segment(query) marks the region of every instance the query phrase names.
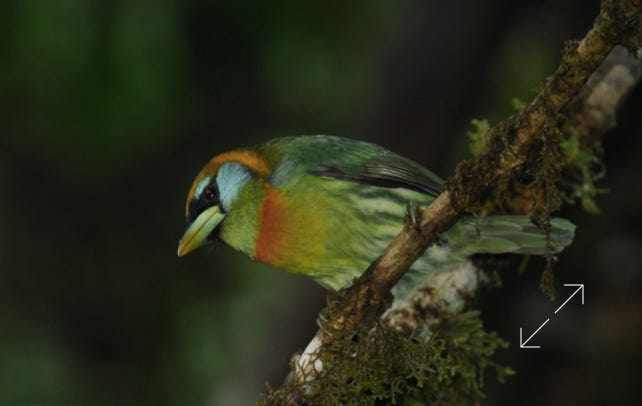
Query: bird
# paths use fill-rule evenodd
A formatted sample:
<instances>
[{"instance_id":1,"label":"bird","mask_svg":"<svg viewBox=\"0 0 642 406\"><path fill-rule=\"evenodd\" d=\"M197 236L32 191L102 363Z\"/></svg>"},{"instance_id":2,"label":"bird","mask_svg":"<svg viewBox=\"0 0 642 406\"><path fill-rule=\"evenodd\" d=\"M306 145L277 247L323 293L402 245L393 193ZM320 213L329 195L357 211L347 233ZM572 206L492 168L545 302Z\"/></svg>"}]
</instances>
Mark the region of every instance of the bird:
<instances>
[{"instance_id":1,"label":"bird","mask_svg":"<svg viewBox=\"0 0 642 406\"><path fill-rule=\"evenodd\" d=\"M179 243L178 256L183 256L209 243L220 241L258 261L285 271L310 277L329 290L336 291L351 285L369 266L402 229L409 207L426 207L441 193L444 183L437 175L415 162L373 143L328 135L307 135L276 138L256 146L223 153L212 158L196 176L188 193L185 210L188 227ZM468 259L471 255L483 253L497 254L510 253L536 255L559 252L573 241L575 227L569 220L552 218L549 234L536 226L527 215L492 215L488 216L467 216L456 223L420 257L393 290L394 297L401 297L426 284L439 272L447 272Z\"/></svg>"}]
</instances>

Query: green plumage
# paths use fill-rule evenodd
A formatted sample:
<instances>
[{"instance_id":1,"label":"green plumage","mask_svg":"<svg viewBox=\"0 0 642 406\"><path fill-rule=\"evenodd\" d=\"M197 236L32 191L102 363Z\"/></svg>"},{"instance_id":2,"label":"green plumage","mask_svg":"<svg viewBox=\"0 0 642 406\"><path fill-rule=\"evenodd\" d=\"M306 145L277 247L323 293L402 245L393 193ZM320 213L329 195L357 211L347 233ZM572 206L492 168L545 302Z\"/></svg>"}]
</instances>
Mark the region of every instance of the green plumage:
<instances>
[{"instance_id":1,"label":"green plumage","mask_svg":"<svg viewBox=\"0 0 642 406\"><path fill-rule=\"evenodd\" d=\"M276 139L250 149L235 151L215 157L198 176L193 187L195 195L188 197L188 208L220 204L224 218L215 210L203 215L216 214L220 238L231 246L244 252L258 260L290 272L310 276L329 289L338 290L350 284L359 277L403 228L406 204L413 203L424 209L441 191L441 179L422 166L374 144L336 137L319 135ZM464 218L441 236L443 241L428 248L399 283L393 292L398 298L429 282L436 273L451 269L477 253L508 253L544 255L549 247L554 254L572 242L575 227L565 219L553 219L548 240L545 232L531 223L527 216L503 216ZM189 228L178 254L184 254L203 242L198 229ZM215 185L220 193L220 202L206 203L201 191L208 190L208 182ZM205 224L208 220L203 219L194 224ZM200 239L191 240L196 233Z\"/></svg>"},{"instance_id":2,"label":"green plumage","mask_svg":"<svg viewBox=\"0 0 642 406\"><path fill-rule=\"evenodd\" d=\"M277 157L275 169L269 181L295 197L303 193L302 189L313 191L319 200L316 205L327 206L321 212L334 217L331 221L336 230L331 234L326 257L311 262L314 269L289 271L308 274L326 287L336 290L348 285L366 269L401 230L404 223L405 205L412 201L423 208L431 203L440 191L442 181L435 174L418 164L374 144L329 136L303 136L277 139L256 148L268 156ZM425 284L436 273L451 268L475 253L509 253L543 255L546 251L546 233L534 225L527 216L494 216L463 219L443 235L444 242L430 247L415 264L396 290L398 296L409 289L410 285ZM573 240L574 226L565 219L553 219L550 237L552 252L559 252ZM294 256L297 247L291 247Z\"/></svg>"},{"instance_id":3,"label":"green plumage","mask_svg":"<svg viewBox=\"0 0 642 406\"><path fill-rule=\"evenodd\" d=\"M432 172L412 161L374 144L331 136L319 135L315 136L287 137L275 139L257 148L269 156L276 156L280 158L271 179L277 185L303 173L330 178L351 181L357 183L392 188L401 188L420 191L433 196L438 196L442 180Z\"/></svg>"}]
</instances>

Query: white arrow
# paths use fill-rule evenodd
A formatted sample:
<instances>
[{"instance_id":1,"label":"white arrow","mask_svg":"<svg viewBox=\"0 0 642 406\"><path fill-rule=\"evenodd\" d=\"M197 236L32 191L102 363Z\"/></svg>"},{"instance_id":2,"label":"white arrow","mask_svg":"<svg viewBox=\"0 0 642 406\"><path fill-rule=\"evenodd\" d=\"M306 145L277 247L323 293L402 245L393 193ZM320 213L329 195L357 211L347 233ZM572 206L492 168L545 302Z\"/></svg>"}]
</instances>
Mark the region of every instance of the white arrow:
<instances>
[{"instance_id":1,"label":"white arrow","mask_svg":"<svg viewBox=\"0 0 642 406\"><path fill-rule=\"evenodd\" d=\"M520 328L520 348L533 348L537 349L541 347L539 346L528 346L526 345L536 334L538 332L548 323L550 319L546 319L543 324L524 341L523 342L522 333L522 328Z\"/></svg>"},{"instance_id":2,"label":"white arrow","mask_svg":"<svg viewBox=\"0 0 642 406\"><path fill-rule=\"evenodd\" d=\"M553 313L557 314L559 310L561 310L563 306L567 303L580 291L582 292L582 305L584 305L584 284L564 284L564 286L575 286L579 287L575 291L565 302L561 304L557 310Z\"/></svg>"},{"instance_id":3,"label":"white arrow","mask_svg":"<svg viewBox=\"0 0 642 406\"><path fill-rule=\"evenodd\" d=\"M532 345L530 346L525 345L551 320L547 318L542 325L525 340L523 340L523 332L521 327L520 330L520 348L533 348L537 349L541 347ZM569 298L557 308L554 313L557 314L578 292L582 291L582 305L584 305L584 284L564 284L564 286L574 286L579 287L568 297Z\"/></svg>"}]
</instances>

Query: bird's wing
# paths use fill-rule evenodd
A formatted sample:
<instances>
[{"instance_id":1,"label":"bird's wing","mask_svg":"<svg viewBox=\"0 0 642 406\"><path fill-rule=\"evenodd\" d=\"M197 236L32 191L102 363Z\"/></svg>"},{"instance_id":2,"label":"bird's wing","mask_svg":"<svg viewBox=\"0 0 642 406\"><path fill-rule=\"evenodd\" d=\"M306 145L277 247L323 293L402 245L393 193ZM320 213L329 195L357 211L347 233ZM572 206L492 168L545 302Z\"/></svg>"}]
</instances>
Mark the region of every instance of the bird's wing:
<instances>
[{"instance_id":1,"label":"bird's wing","mask_svg":"<svg viewBox=\"0 0 642 406\"><path fill-rule=\"evenodd\" d=\"M282 150L283 158L273 176L276 183L301 170L313 175L388 188L402 188L421 192L434 196L438 195L441 191L442 180L436 175L421 165L372 143L331 136L317 135L277 139L272 142L272 146Z\"/></svg>"}]
</instances>

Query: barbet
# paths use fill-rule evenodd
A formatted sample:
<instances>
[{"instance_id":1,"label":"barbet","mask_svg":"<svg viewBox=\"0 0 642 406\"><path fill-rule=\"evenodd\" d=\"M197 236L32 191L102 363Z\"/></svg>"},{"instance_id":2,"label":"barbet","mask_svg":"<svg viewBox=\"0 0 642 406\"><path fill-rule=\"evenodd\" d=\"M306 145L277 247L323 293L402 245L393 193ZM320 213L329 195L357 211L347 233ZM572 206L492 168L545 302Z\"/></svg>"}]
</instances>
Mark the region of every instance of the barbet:
<instances>
[{"instance_id":1,"label":"barbet","mask_svg":"<svg viewBox=\"0 0 642 406\"><path fill-rule=\"evenodd\" d=\"M355 277L360 276L402 229L408 203L426 207L440 194L442 180L421 165L374 144L331 136L317 135L279 138L249 149L242 149L218 155L209 161L195 179L187 197L186 212L188 227L178 247L178 255L182 256L211 241L220 240L258 261L286 271L309 276L327 288L337 290L351 284ZM454 225L443 235L440 243L430 247L400 282L393 293L400 296L428 282L435 273L449 270L476 253L512 253L542 255L547 251L547 244L554 254L572 242L575 227L565 219L553 219L548 240L545 232L534 225L527 216L503 215L465 218Z\"/></svg>"}]
</instances>

